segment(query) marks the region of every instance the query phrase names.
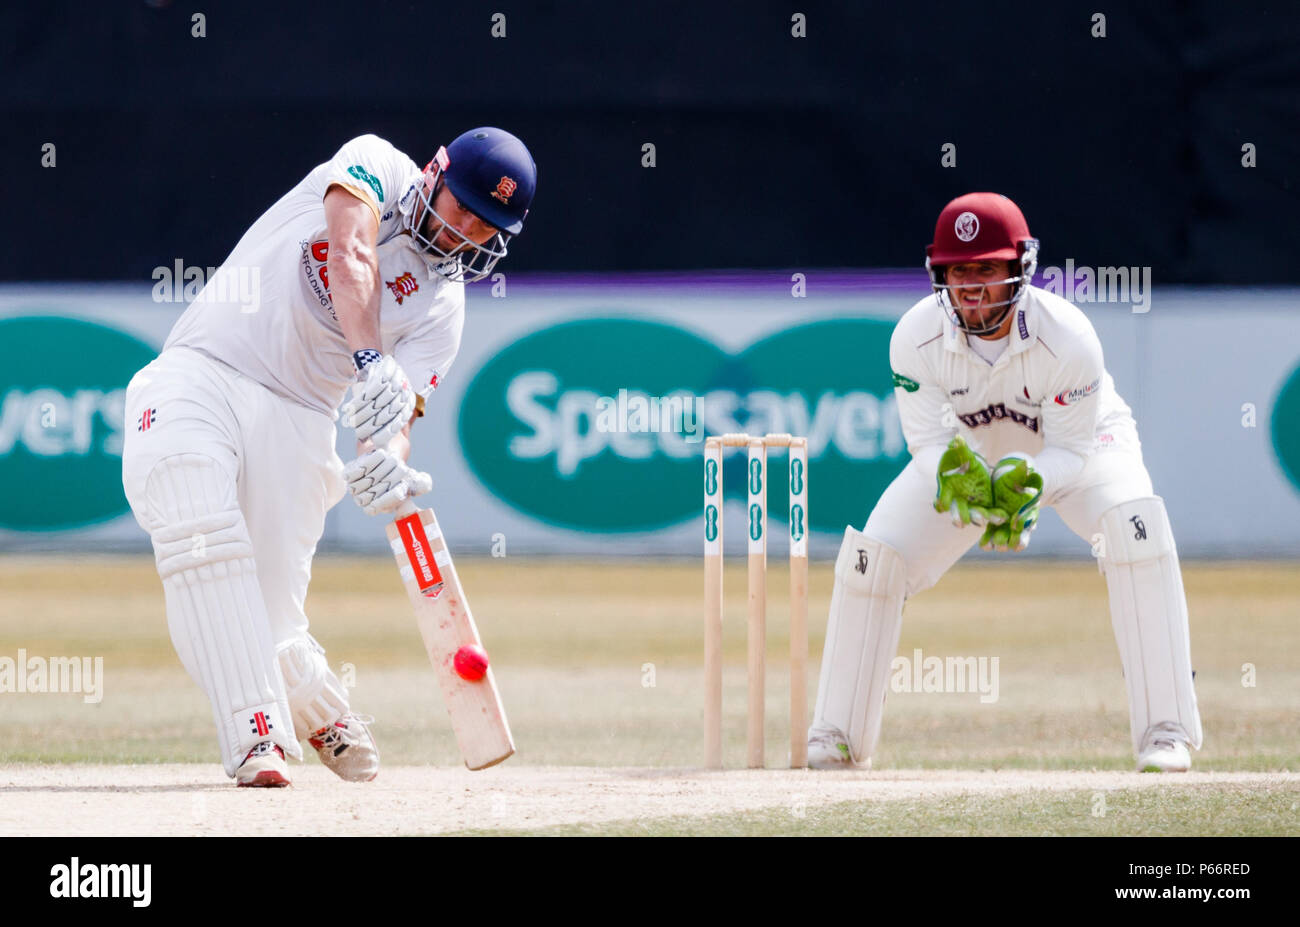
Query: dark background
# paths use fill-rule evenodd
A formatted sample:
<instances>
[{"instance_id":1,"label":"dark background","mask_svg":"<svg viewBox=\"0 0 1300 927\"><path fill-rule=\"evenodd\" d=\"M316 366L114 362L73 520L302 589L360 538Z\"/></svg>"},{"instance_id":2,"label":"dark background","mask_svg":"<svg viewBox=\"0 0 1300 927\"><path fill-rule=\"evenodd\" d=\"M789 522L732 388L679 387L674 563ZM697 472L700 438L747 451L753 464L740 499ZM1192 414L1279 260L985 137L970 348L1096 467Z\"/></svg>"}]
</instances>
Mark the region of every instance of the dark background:
<instances>
[{"instance_id":1,"label":"dark background","mask_svg":"<svg viewBox=\"0 0 1300 927\"><path fill-rule=\"evenodd\" d=\"M655 270L699 268L917 267L942 204L964 191L989 188L1017 199L1043 245L1042 264L1152 265L1156 284L1300 282L1295 255L1300 116L1300 4L1163 2L1132 9L1099 2L902 4L606 2L218 3L124 0L100 3L39 2L3 12L0 59L5 229L0 244L0 280L149 280L155 265L218 265L257 215L352 135L375 131L424 164L439 145L474 125L499 124L524 138L539 164L539 191L525 234L511 247L509 270ZM806 13L808 38L790 36L792 12ZM939 166L944 142L957 144L957 168ZM494 11L507 15L507 38L489 35ZM642 143L656 144L658 167L641 168ZM57 144L57 168L39 165L44 142ZM1091 37L1093 11L1106 13L1106 38ZM206 14L206 38L191 38L192 13ZM1257 146L1258 167L1240 165L1245 142Z\"/></svg>"}]
</instances>

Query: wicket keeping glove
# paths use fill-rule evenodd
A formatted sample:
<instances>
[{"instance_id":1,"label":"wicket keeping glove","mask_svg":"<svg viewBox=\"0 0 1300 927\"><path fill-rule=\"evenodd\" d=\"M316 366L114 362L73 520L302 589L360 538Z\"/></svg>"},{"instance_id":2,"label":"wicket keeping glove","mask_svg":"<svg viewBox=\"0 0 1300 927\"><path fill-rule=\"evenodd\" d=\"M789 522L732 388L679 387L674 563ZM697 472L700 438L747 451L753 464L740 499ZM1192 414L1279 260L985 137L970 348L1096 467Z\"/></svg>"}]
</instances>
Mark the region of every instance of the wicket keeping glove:
<instances>
[{"instance_id":1,"label":"wicket keeping glove","mask_svg":"<svg viewBox=\"0 0 1300 927\"><path fill-rule=\"evenodd\" d=\"M953 438L947 449L940 458L937 475L937 492L933 508L939 513L948 512L951 516L954 527L1001 524L1007 521L1007 515L995 505L989 468L983 457L966 444L961 436Z\"/></svg>"},{"instance_id":2,"label":"wicket keeping glove","mask_svg":"<svg viewBox=\"0 0 1300 927\"><path fill-rule=\"evenodd\" d=\"M353 497L366 514L371 515L395 510L405 499L431 491L432 477L427 473L415 470L386 449L376 449L350 462L344 469L344 478Z\"/></svg>"},{"instance_id":3,"label":"wicket keeping glove","mask_svg":"<svg viewBox=\"0 0 1300 927\"><path fill-rule=\"evenodd\" d=\"M1031 460L1023 455L1014 454L1001 458L990 475L995 506L1009 515L1005 523L987 526L980 540L980 547L991 550L1020 552L1026 548L1038 517L1043 487L1043 477L1033 470Z\"/></svg>"}]
</instances>

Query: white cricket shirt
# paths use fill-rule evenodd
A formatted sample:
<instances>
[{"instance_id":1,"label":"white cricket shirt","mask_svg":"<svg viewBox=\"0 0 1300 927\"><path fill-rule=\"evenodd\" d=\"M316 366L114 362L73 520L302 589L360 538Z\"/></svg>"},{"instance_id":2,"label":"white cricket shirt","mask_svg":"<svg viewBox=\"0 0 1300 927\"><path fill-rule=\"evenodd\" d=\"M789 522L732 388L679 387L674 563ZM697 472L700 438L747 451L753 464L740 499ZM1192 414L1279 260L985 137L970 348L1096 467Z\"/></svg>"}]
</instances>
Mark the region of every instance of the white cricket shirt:
<instances>
[{"instance_id":1,"label":"white cricket shirt","mask_svg":"<svg viewBox=\"0 0 1300 927\"><path fill-rule=\"evenodd\" d=\"M1116 392L1110 374L1105 370L1101 345L1090 322L1076 306L1053 294L1029 285L1014 311L1008 345L992 365L972 349L965 334L949 317L933 294L914 305L900 320L891 337L890 356L901 423L910 454L926 467L937 467L938 457L954 435L960 434L992 464L1010 452L1029 454L1045 480L1045 499L1082 468L1083 461L1098 448L1119 440L1137 446L1136 428L1129 407Z\"/></svg>"},{"instance_id":2,"label":"white cricket shirt","mask_svg":"<svg viewBox=\"0 0 1300 927\"><path fill-rule=\"evenodd\" d=\"M349 140L331 160L317 167L270 208L252 226L174 326L163 348L186 346L208 353L284 397L334 417L355 375L352 356L332 306L327 277L328 240L323 198L332 185L342 184L368 204L379 222L377 249L381 280L380 351L394 355L417 391L427 396L446 375L459 349L464 317L464 286L435 274L430 263L410 246L410 236L402 232L402 217L415 206L421 171L409 157L373 134ZM241 293L241 275L245 294L251 281L255 298L250 304Z\"/></svg>"}]
</instances>

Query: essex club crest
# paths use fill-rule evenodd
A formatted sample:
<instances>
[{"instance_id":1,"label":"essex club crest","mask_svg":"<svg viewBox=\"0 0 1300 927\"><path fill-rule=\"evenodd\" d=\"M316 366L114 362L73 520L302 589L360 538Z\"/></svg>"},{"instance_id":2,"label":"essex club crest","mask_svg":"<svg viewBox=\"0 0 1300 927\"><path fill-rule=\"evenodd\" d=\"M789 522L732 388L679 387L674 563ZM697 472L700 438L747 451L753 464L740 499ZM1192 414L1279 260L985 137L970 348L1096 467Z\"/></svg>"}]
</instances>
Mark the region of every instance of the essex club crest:
<instances>
[{"instance_id":1,"label":"essex club crest","mask_svg":"<svg viewBox=\"0 0 1300 927\"><path fill-rule=\"evenodd\" d=\"M418 282L409 271L400 275L395 281L385 283L392 293L397 303L401 305L404 299L419 290Z\"/></svg>"},{"instance_id":2,"label":"essex club crest","mask_svg":"<svg viewBox=\"0 0 1300 927\"><path fill-rule=\"evenodd\" d=\"M510 198L517 188L517 182L507 176L502 176L491 195L495 198L504 203L508 203Z\"/></svg>"}]
</instances>

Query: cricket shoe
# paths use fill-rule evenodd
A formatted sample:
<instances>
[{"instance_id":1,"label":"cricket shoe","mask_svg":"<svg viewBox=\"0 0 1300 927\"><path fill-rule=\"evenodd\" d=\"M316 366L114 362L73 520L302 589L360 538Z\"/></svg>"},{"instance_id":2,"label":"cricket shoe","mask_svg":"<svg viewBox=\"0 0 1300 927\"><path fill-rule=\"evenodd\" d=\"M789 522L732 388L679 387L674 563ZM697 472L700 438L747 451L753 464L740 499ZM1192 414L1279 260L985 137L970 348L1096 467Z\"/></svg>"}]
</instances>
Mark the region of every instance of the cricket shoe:
<instances>
[{"instance_id":1,"label":"cricket shoe","mask_svg":"<svg viewBox=\"0 0 1300 927\"><path fill-rule=\"evenodd\" d=\"M810 736L807 746L807 764L810 769L837 769L870 768L870 760L860 768L854 764L846 737L837 729L831 728L817 731Z\"/></svg>"},{"instance_id":2,"label":"cricket shoe","mask_svg":"<svg viewBox=\"0 0 1300 927\"><path fill-rule=\"evenodd\" d=\"M367 726L375 721L373 717L359 715L349 712L337 721L313 733L309 738L310 745L316 749L323 764L341 778L348 781L369 781L376 778L379 768L379 751Z\"/></svg>"},{"instance_id":3,"label":"cricket shoe","mask_svg":"<svg viewBox=\"0 0 1300 927\"><path fill-rule=\"evenodd\" d=\"M1138 755L1137 768L1138 772L1185 772L1189 770L1191 761L1183 730L1180 725L1168 722L1162 722L1149 728L1143 740L1143 746Z\"/></svg>"},{"instance_id":4,"label":"cricket shoe","mask_svg":"<svg viewBox=\"0 0 1300 927\"><path fill-rule=\"evenodd\" d=\"M284 752L280 746L271 741L262 741L253 747L236 771L235 776L238 787L252 787L275 788L289 786L288 770Z\"/></svg>"}]
</instances>

